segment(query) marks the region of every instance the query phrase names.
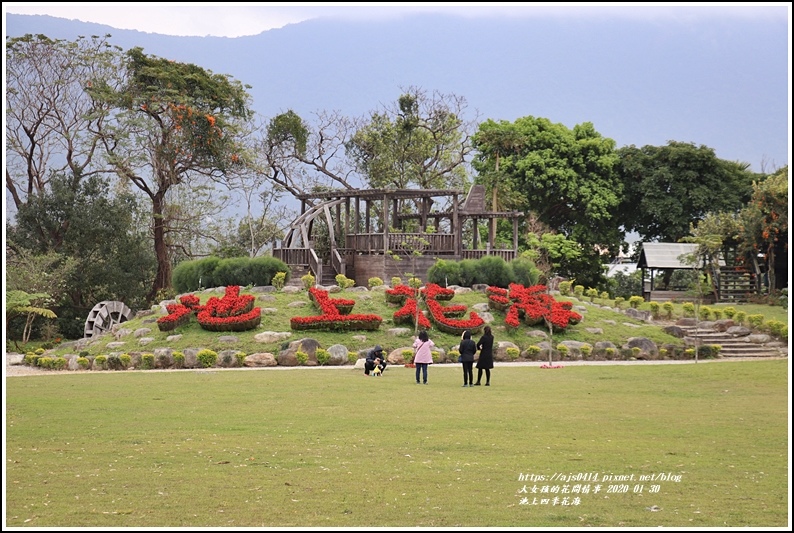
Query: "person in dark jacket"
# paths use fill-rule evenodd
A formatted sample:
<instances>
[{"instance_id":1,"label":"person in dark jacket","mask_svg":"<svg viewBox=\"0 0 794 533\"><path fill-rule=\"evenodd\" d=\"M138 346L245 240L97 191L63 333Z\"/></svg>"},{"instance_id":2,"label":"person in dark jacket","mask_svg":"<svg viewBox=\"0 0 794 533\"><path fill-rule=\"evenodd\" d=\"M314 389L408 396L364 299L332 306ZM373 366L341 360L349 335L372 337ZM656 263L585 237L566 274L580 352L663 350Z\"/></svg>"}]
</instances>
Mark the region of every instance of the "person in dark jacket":
<instances>
[{"instance_id":1,"label":"person in dark jacket","mask_svg":"<svg viewBox=\"0 0 794 533\"><path fill-rule=\"evenodd\" d=\"M484 369L486 378L485 386L490 386L490 370L494 367L493 354L493 345L494 339L490 326L485 326L483 335L477 343L476 346L480 353L476 366L478 370L478 378L475 384L477 386L481 385L481 380Z\"/></svg>"},{"instance_id":2,"label":"person in dark jacket","mask_svg":"<svg viewBox=\"0 0 794 533\"><path fill-rule=\"evenodd\" d=\"M368 352L364 366L364 374L368 376L377 366L382 373L386 368L387 363L383 354L383 349L380 345L376 345L373 349Z\"/></svg>"},{"instance_id":3,"label":"person in dark jacket","mask_svg":"<svg viewBox=\"0 0 794 533\"><path fill-rule=\"evenodd\" d=\"M475 343L471 338L471 334L469 330L463 332L461 342L459 346L460 360L462 364L464 381L463 387L469 387L473 386L473 369L474 358L477 349Z\"/></svg>"}]
</instances>

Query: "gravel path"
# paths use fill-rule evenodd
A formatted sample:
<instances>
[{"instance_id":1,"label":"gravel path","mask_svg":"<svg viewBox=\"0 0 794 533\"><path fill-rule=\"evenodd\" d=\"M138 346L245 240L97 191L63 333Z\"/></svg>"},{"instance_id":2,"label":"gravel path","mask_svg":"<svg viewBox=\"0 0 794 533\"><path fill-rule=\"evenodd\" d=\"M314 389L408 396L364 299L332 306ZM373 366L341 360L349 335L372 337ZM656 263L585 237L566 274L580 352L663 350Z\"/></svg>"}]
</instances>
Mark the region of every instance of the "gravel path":
<instances>
[{"instance_id":1,"label":"gravel path","mask_svg":"<svg viewBox=\"0 0 794 533\"><path fill-rule=\"evenodd\" d=\"M173 372L200 371L204 372L213 371L243 371L266 370L286 370L301 369L324 370L354 370L350 364L340 366L288 367L251 367L175 370L177 369L157 370L131 370L127 372ZM89 373L95 374L112 373L112 371L101 372L88 370L68 371L50 371L27 365L11 365L6 357L5 377L33 376L38 375L69 375ZM554 362L555 365L570 366L638 365L694 364L694 360L659 360L655 361L576 361ZM753 357L745 358L731 358L700 360L698 364L709 363L786 359L786 357L767 357L761 358ZM533 366L537 367L549 363L546 361L524 361L520 362L495 362L495 367L526 366ZM440 365L444 367L458 365L453 363Z\"/></svg>"}]
</instances>

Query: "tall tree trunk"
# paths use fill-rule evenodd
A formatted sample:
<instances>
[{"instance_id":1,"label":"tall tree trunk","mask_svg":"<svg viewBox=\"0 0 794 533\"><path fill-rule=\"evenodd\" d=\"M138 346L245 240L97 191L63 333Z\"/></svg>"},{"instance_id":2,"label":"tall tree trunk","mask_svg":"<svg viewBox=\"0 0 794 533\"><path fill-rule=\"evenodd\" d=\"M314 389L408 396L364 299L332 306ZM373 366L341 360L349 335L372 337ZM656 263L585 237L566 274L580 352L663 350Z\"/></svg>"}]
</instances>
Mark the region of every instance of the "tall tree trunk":
<instances>
[{"instance_id":1,"label":"tall tree trunk","mask_svg":"<svg viewBox=\"0 0 794 533\"><path fill-rule=\"evenodd\" d=\"M165 238L165 228L164 211L165 205L164 192L160 191L152 197L152 206L154 247L157 263L157 273L152 288L147 296L148 301L153 302L161 289L170 288L171 284L171 265Z\"/></svg>"}]
</instances>

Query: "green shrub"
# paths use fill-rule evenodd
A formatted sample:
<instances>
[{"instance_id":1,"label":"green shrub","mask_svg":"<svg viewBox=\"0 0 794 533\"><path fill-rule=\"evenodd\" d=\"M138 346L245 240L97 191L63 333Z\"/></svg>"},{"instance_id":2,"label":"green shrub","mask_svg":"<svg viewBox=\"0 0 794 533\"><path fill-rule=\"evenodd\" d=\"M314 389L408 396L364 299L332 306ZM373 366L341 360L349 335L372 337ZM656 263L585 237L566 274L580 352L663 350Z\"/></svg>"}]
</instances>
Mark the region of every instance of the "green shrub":
<instances>
[{"instance_id":1,"label":"green shrub","mask_svg":"<svg viewBox=\"0 0 794 533\"><path fill-rule=\"evenodd\" d=\"M558 287L559 291L562 296L567 296L571 295L571 292L573 281L563 281L561 282L560 282Z\"/></svg>"},{"instance_id":2,"label":"green shrub","mask_svg":"<svg viewBox=\"0 0 794 533\"><path fill-rule=\"evenodd\" d=\"M45 356L43 356L38 359L38 363L37 361L39 367L44 369L48 369L48 370L53 368L54 360L53 358Z\"/></svg>"},{"instance_id":3,"label":"green shrub","mask_svg":"<svg viewBox=\"0 0 794 533\"><path fill-rule=\"evenodd\" d=\"M699 318L702 320L709 320L712 314L712 310L709 306L703 305L701 305L699 309Z\"/></svg>"},{"instance_id":4,"label":"green shrub","mask_svg":"<svg viewBox=\"0 0 794 533\"><path fill-rule=\"evenodd\" d=\"M431 353L432 359L434 363L440 363L441 361L441 355L439 351L437 350L432 350Z\"/></svg>"},{"instance_id":5,"label":"green shrub","mask_svg":"<svg viewBox=\"0 0 794 533\"><path fill-rule=\"evenodd\" d=\"M698 351L700 357L709 359L714 358L718 358L721 350L723 349L721 345L708 344L700 347Z\"/></svg>"},{"instance_id":6,"label":"green shrub","mask_svg":"<svg viewBox=\"0 0 794 533\"><path fill-rule=\"evenodd\" d=\"M588 288L585 292L585 296L587 296L590 300L590 302L594 302L594 300L599 294L598 290L594 288Z\"/></svg>"},{"instance_id":7,"label":"green shrub","mask_svg":"<svg viewBox=\"0 0 794 533\"><path fill-rule=\"evenodd\" d=\"M352 364L354 364L358 361L359 357L358 358L358 353L353 351L349 351L347 355L348 362Z\"/></svg>"},{"instance_id":8,"label":"green shrub","mask_svg":"<svg viewBox=\"0 0 794 533\"><path fill-rule=\"evenodd\" d=\"M287 276L286 272L277 272L273 277L271 283L277 291L281 291L284 287L286 282L286 276Z\"/></svg>"},{"instance_id":9,"label":"green shrub","mask_svg":"<svg viewBox=\"0 0 794 533\"><path fill-rule=\"evenodd\" d=\"M155 361L154 354L150 353L144 353L141 357L141 368L145 370L149 370L155 368Z\"/></svg>"},{"instance_id":10,"label":"green shrub","mask_svg":"<svg viewBox=\"0 0 794 533\"><path fill-rule=\"evenodd\" d=\"M105 370L108 368L107 363L107 357L104 355L98 355L94 360L95 365L99 367L100 369Z\"/></svg>"},{"instance_id":11,"label":"green shrub","mask_svg":"<svg viewBox=\"0 0 794 533\"><path fill-rule=\"evenodd\" d=\"M120 356L119 357L120 362L123 369L127 369L130 368L132 360L131 356L129 354L125 353Z\"/></svg>"},{"instance_id":12,"label":"green shrub","mask_svg":"<svg viewBox=\"0 0 794 533\"><path fill-rule=\"evenodd\" d=\"M635 359L640 356L641 352L641 350L640 348L635 346L636 347L632 347L631 350L632 355Z\"/></svg>"},{"instance_id":13,"label":"green shrub","mask_svg":"<svg viewBox=\"0 0 794 533\"><path fill-rule=\"evenodd\" d=\"M509 264L501 256L487 256L480 258L477 262L477 275L473 281L477 283L506 288L514 280L513 272Z\"/></svg>"},{"instance_id":14,"label":"green shrub","mask_svg":"<svg viewBox=\"0 0 794 533\"><path fill-rule=\"evenodd\" d=\"M714 308L716 309L712 309L712 314L715 320L719 320L722 319L723 314L723 310L718 308Z\"/></svg>"},{"instance_id":15,"label":"green shrub","mask_svg":"<svg viewBox=\"0 0 794 533\"><path fill-rule=\"evenodd\" d=\"M237 363L237 366L241 367L244 366L244 362L247 355L246 353L238 351L234 355L236 359Z\"/></svg>"},{"instance_id":16,"label":"green shrub","mask_svg":"<svg viewBox=\"0 0 794 533\"><path fill-rule=\"evenodd\" d=\"M541 351L540 347L536 345L530 345L527 349L527 354L529 359L533 360L537 359Z\"/></svg>"},{"instance_id":17,"label":"green shrub","mask_svg":"<svg viewBox=\"0 0 794 533\"><path fill-rule=\"evenodd\" d=\"M124 370L119 356L112 355L108 357L107 362L108 368L112 370Z\"/></svg>"},{"instance_id":18,"label":"green shrub","mask_svg":"<svg viewBox=\"0 0 794 533\"><path fill-rule=\"evenodd\" d=\"M302 366L306 364L308 361L308 354L305 352L299 350L295 353L298 364Z\"/></svg>"},{"instance_id":19,"label":"green shrub","mask_svg":"<svg viewBox=\"0 0 794 533\"><path fill-rule=\"evenodd\" d=\"M539 284L542 273L536 266L534 261L526 257L519 257L509 262L509 267L513 273L513 280L518 283L528 287Z\"/></svg>"},{"instance_id":20,"label":"green shrub","mask_svg":"<svg viewBox=\"0 0 794 533\"><path fill-rule=\"evenodd\" d=\"M650 302L650 308L652 316L655 319L660 317L660 306L658 302Z\"/></svg>"},{"instance_id":21,"label":"green shrub","mask_svg":"<svg viewBox=\"0 0 794 533\"><path fill-rule=\"evenodd\" d=\"M636 296L631 296L628 301L630 306L635 309L639 308L640 305L645 301L643 297L642 296L638 296L634 295Z\"/></svg>"},{"instance_id":22,"label":"green shrub","mask_svg":"<svg viewBox=\"0 0 794 533\"><path fill-rule=\"evenodd\" d=\"M414 289L418 289L422 286L422 282L420 278L414 276L408 279L408 286Z\"/></svg>"},{"instance_id":23,"label":"green shrub","mask_svg":"<svg viewBox=\"0 0 794 533\"><path fill-rule=\"evenodd\" d=\"M752 314L747 316L747 320L750 327L755 329L759 329L762 325L765 317L761 314Z\"/></svg>"},{"instance_id":24,"label":"green shrub","mask_svg":"<svg viewBox=\"0 0 794 533\"><path fill-rule=\"evenodd\" d=\"M617 309L621 309L621 305L625 302L625 299L622 297L616 297L615 300L615 308Z\"/></svg>"},{"instance_id":25,"label":"green shrub","mask_svg":"<svg viewBox=\"0 0 794 533\"><path fill-rule=\"evenodd\" d=\"M615 358L616 353L616 349L612 347L607 347L605 350L605 358L610 360Z\"/></svg>"},{"instance_id":26,"label":"green shrub","mask_svg":"<svg viewBox=\"0 0 794 533\"><path fill-rule=\"evenodd\" d=\"M660 358L665 359L667 358L668 354L668 350L665 348L660 348L659 350L659 354Z\"/></svg>"},{"instance_id":27,"label":"green shrub","mask_svg":"<svg viewBox=\"0 0 794 533\"><path fill-rule=\"evenodd\" d=\"M683 316L686 318L693 318L695 315L695 308L694 303L690 302L684 302L682 305Z\"/></svg>"},{"instance_id":28,"label":"green shrub","mask_svg":"<svg viewBox=\"0 0 794 533\"><path fill-rule=\"evenodd\" d=\"M67 365L67 360L63 357L60 356L53 359L53 369L56 370L63 370Z\"/></svg>"},{"instance_id":29,"label":"green shrub","mask_svg":"<svg viewBox=\"0 0 794 533\"><path fill-rule=\"evenodd\" d=\"M609 300L609 293L606 291L602 291L600 294L600 299L603 300Z\"/></svg>"},{"instance_id":30,"label":"green shrub","mask_svg":"<svg viewBox=\"0 0 794 533\"><path fill-rule=\"evenodd\" d=\"M785 289L781 289L780 294L778 298L778 303L785 309L789 308L788 307L788 288L783 288Z\"/></svg>"},{"instance_id":31,"label":"green shrub","mask_svg":"<svg viewBox=\"0 0 794 533\"><path fill-rule=\"evenodd\" d=\"M311 274L310 273L301 277L301 281L304 288L305 289L307 290L311 288L315 285L315 277Z\"/></svg>"},{"instance_id":32,"label":"green shrub","mask_svg":"<svg viewBox=\"0 0 794 533\"><path fill-rule=\"evenodd\" d=\"M511 361L514 361L518 359L520 354L520 350L517 348L511 347L506 348L506 353L508 357Z\"/></svg>"},{"instance_id":33,"label":"green shrub","mask_svg":"<svg viewBox=\"0 0 794 533\"><path fill-rule=\"evenodd\" d=\"M673 315L674 308L674 304L669 301L662 303L662 307L665 313L665 315L668 319L672 319Z\"/></svg>"},{"instance_id":34,"label":"green shrub","mask_svg":"<svg viewBox=\"0 0 794 533\"><path fill-rule=\"evenodd\" d=\"M448 361L449 360L453 362L457 362L458 358L460 355L459 351L456 349L451 349L447 354Z\"/></svg>"},{"instance_id":35,"label":"green shrub","mask_svg":"<svg viewBox=\"0 0 794 533\"><path fill-rule=\"evenodd\" d=\"M316 356L318 364L322 366L326 365L330 360L330 354L327 350L323 349L316 349Z\"/></svg>"},{"instance_id":36,"label":"green shrub","mask_svg":"<svg viewBox=\"0 0 794 533\"><path fill-rule=\"evenodd\" d=\"M77 360L78 367L83 370L85 370L89 368L90 362L88 358L86 357L78 357Z\"/></svg>"},{"instance_id":37,"label":"green shrub","mask_svg":"<svg viewBox=\"0 0 794 533\"><path fill-rule=\"evenodd\" d=\"M574 296L579 299L581 299L584 293L584 289L585 289L583 285L575 285L574 288Z\"/></svg>"},{"instance_id":38,"label":"green shrub","mask_svg":"<svg viewBox=\"0 0 794 533\"><path fill-rule=\"evenodd\" d=\"M567 357L569 353L569 349L567 345L562 344L558 344L556 348L557 350L560 354L561 358L565 358Z\"/></svg>"},{"instance_id":39,"label":"green shrub","mask_svg":"<svg viewBox=\"0 0 794 533\"><path fill-rule=\"evenodd\" d=\"M184 367L185 361L185 356L183 352L179 351L174 351L172 355L174 362L174 367L179 369Z\"/></svg>"},{"instance_id":40,"label":"green shrub","mask_svg":"<svg viewBox=\"0 0 794 533\"><path fill-rule=\"evenodd\" d=\"M377 286L382 286L384 283L382 279L378 277L373 277L368 279L368 286L370 289Z\"/></svg>"},{"instance_id":41,"label":"green shrub","mask_svg":"<svg viewBox=\"0 0 794 533\"><path fill-rule=\"evenodd\" d=\"M746 312L744 311L737 311L735 314L734 320L738 325L742 325L745 323L746 317Z\"/></svg>"},{"instance_id":42,"label":"green shrub","mask_svg":"<svg viewBox=\"0 0 794 533\"><path fill-rule=\"evenodd\" d=\"M391 278L391 287L393 288L402 285L402 280L400 277L396 277L396 276Z\"/></svg>"},{"instance_id":43,"label":"green shrub","mask_svg":"<svg viewBox=\"0 0 794 533\"><path fill-rule=\"evenodd\" d=\"M337 274L335 277L335 281L340 288L344 290L351 287L355 286L355 281L347 277L343 274Z\"/></svg>"},{"instance_id":44,"label":"green shrub","mask_svg":"<svg viewBox=\"0 0 794 533\"><path fill-rule=\"evenodd\" d=\"M722 309L722 310L727 319L733 319L736 314L736 310L733 306L729 306Z\"/></svg>"},{"instance_id":45,"label":"green shrub","mask_svg":"<svg viewBox=\"0 0 794 533\"><path fill-rule=\"evenodd\" d=\"M201 349L197 354L197 358L198 362L202 368L207 368L214 367L217 363L217 358L218 356L216 352L208 349Z\"/></svg>"},{"instance_id":46,"label":"green shrub","mask_svg":"<svg viewBox=\"0 0 794 533\"><path fill-rule=\"evenodd\" d=\"M79 357L82 357L87 358L90 354L88 351L84 350L83 350L79 353Z\"/></svg>"},{"instance_id":47,"label":"green shrub","mask_svg":"<svg viewBox=\"0 0 794 533\"><path fill-rule=\"evenodd\" d=\"M786 328L787 324L781 321L775 320L771 320L766 322L766 326L769 330L770 334L771 334L777 337L784 337L783 332L784 328Z\"/></svg>"},{"instance_id":48,"label":"green shrub","mask_svg":"<svg viewBox=\"0 0 794 533\"><path fill-rule=\"evenodd\" d=\"M587 360L590 356L592 352L592 346L588 345L589 344L585 344L580 347L580 350L582 354L582 358Z\"/></svg>"},{"instance_id":49,"label":"green shrub","mask_svg":"<svg viewBox=\"0 0 794 533\"><path fill-rule=\"evenodd\" d=\"M465 259L459 262L459 286L470 287L475 283L478 278L478 261L471 259Z\"/></svg>"},{"instance_id":50,"label":"green shrub","mask_svg":"<svg viewBox=\"0 0 794 533\"><path fill-rule=\"evenodd\" d=\"M176 265L172 272L172 283L175 290L180 293L184 293L191 292L209 287L213 287L218 286L213 277L213 272L221 260L219 257L211 256L202 259L183 261Z\"/></svg>"},{"instance_id":51,"label":"green shrub","mask_svg":"<svg viewBox=\"0 0 794 533\"><path fill-rule=\"evenodd\" d=\"M405 362L406 363L410 363L413 358L414 353L413 350L409 349L406 349L402 350L401 354Z\"/></svg>"},{"instance_id":52,"label":"green shrub","mask_svg":"<svg viewBox=\"0 0 794 533\"><path fill-rule=\"evenodd\" d=\"M43 355L45 352L46 351L42 348L37 348L34 353L37 355Z\"/></svg>"}]
</instances>

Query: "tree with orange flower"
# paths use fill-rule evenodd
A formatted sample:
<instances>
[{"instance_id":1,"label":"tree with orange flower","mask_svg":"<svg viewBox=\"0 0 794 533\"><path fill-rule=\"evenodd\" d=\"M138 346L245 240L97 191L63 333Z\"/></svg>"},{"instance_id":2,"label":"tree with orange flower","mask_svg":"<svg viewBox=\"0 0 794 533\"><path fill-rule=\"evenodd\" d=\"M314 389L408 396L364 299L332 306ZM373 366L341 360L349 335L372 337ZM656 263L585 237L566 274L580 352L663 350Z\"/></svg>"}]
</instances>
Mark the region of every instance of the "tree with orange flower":
<instances>
[{"instance_id":1,"label":"tree with orange flower","mask_svg":"<svg viewBox=\"0 0 794 533\"><path fill-rule=\"evenodd\" d=\"M247 88L229 76L215 74L196 65L177 62L145 54L141 48L133 48L126 53L125 77L122 84L113 87L96 80L87 90L95 100L107 102L113 109L99 125L102 143L109 161L120 178L134 185L150 199L152 206L152 233L158 266L156 276L148 296L153 300L158 292L171 286L172 250L180 245L171 236L169 198L173 187L224 182L242 163L241 153L245 150L241 140L245 126L252 116Z\"/></svg>"}]
</instances>

